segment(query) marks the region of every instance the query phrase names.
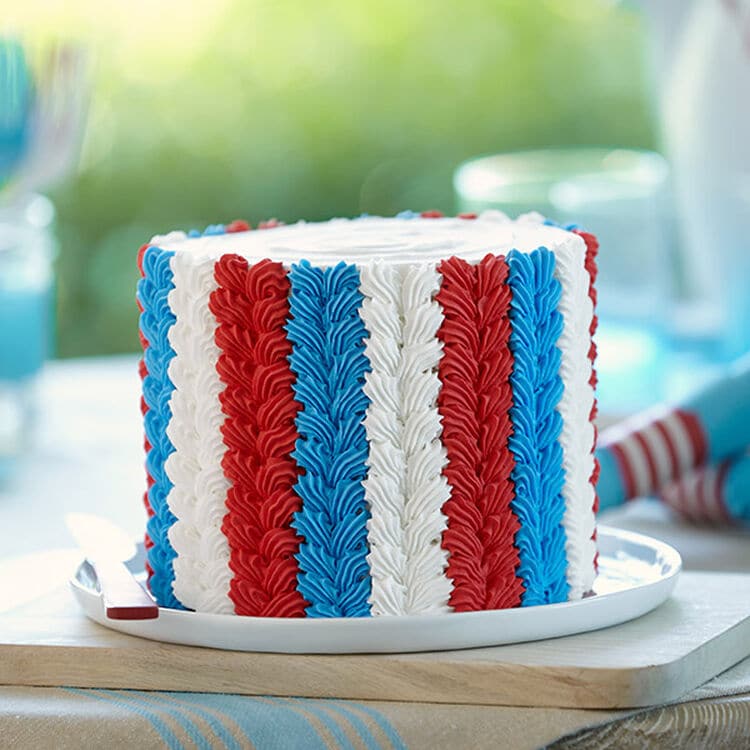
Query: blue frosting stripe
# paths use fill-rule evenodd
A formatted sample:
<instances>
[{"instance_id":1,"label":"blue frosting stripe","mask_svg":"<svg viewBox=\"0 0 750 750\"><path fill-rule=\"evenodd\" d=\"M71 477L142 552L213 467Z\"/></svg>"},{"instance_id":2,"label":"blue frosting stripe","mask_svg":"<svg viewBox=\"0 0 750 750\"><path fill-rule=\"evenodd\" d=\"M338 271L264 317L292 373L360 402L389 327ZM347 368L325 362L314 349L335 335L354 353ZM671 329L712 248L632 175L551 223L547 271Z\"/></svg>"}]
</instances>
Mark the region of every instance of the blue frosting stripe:
<instances>
[{"instance_id":1,"label":"blue frosting stripe","mask_svg":"<svg viewBox=\"0 0 750 750\"><path fill-rule=\"evenodd\" d=\"M362 483L367 471L368 446L363 420L369 401L363 390L364 380L370 365L363 351L367 332L358 314L362 301L358 268L342 263L323 270L303 261L291 268L290 320L286 328L293 347L290 362L296 381L294 388L297 401L303 406L295 422L299 436L293 456L303 471L294 489L302 499L302 510L295 515L293 526L304 539L297 557L300 568L298 590L310 604L306 611L310 617L345 617L368 616L371 583L367 561L367 521L369 517Z\"/></svg>"},{"instance_id":2,"label":"blue frosting stripe","mask_svg":"<svg viewBox=\"0 0 750 750\"><path fill-rule=\"evenodd\" d=\"M138 284L137 295L143 309L140 318L140 328L148 344L144 352L144 360L148 372L143 382L143 396L148 409L144 417L145 433L151 447L146 458L147 469L154 482L148 492L149 503L154 513L146 526L154 546L148 551L148 560L153 572L149 585L152 593L160 606L183 609L172 590L174 579L173 562L176 554L168 538L168 530L176 520L167 503L167 498L172 486L165 470L165 460L175 450L167 434L167 426L171 418L170 400L174 387L168 375L169 362L175 355L168 339L168 332L176 320L168 304L168 294L174 287L170 260L174 253L151 246L146 249L143 259L143 277Z\"/></svg>"},{"instance_id":3,"label":"blue frosting stripe","mask_svg":"<svg viewBox=\"0 0 750 750\"><path fill-rule=\"evenodd\" d=\"M562 428L562 420L556 408L563 391L559 370L561 355L557 345L564 321L557 309L562 287L554 277L555 256L547 248L541 247L528 254L513 250L507 256L509 271L508 282L512 290L510 347L515 359L510 380L513 390L513 405L510 412L513 425L509 446L516 460L511 476L515 486L515 495L512 506L521 523L516 539L520 562L517 572L524 582L523 606L567 601L569 586L566 579L565 531L562 523L565 507L563 496L564 473L559 438Z\"/></svg>"}]
</instances>

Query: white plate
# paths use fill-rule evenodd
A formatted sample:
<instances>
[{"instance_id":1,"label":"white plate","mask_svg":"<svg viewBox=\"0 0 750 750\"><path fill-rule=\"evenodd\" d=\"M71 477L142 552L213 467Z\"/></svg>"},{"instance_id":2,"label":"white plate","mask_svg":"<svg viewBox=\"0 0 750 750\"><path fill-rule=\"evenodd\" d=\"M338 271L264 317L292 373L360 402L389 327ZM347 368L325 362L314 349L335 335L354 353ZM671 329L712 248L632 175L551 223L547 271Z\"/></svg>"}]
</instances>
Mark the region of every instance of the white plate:
<instances>
[{"instance_id":1,"label":"white plate","mask_svg":"<svg viewBox=\"0 0 750 750\"><path fill-rule=\"evenodd\" d=\"M361 618L267 618L199 613L162 608L158 619L137 621L111 620L105 617L102 601L88 565L82 562L71 582L73 592L88 617L112 629L150 639L180 644L244 651L320 654L369 653L389 653L448 650L499 645L570 635L612 626L638 617L650 611L666 600L674 589L681 566L681 559L675 548L647 536L612 528L599 527L599 572L594 585L594 594L580 601L512 609L433 615ZM133 561L134 572L143 573L143 558Z\"/></svg>"}]
</instances>

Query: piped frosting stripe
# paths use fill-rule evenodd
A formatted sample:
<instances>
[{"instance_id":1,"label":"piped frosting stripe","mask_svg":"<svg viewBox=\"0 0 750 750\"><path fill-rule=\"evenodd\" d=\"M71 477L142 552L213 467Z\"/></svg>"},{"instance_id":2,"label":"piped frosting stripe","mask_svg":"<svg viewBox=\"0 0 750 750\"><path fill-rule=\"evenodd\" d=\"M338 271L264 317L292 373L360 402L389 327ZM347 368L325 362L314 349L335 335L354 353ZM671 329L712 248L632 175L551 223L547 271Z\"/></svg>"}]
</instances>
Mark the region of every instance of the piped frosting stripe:
<instances>
[{"instance_id":1,"label":"piped frosting stripe","mask_svg":"<svg viewBox=\"0 0 750 750\"><path fill-rule=\"evenodd\" d=\"M211 293L209 306L217 321L215 341L221 352L216 368L225 387L220 396L225 419L221 427L226 450L221 464L231 485L227 493L227 511L222 528L229 542L232 577L229 594L237 614L270 617L303 617L306 604L296 585L299 570L295 557L301 541L291 526L293 514L301 505L293 489L299 470L290 455L297 437L294 422L299 406L294 399L288 360L291 348L282 329L288 316L289 281L281 264L266 259L249 266L247 259L229 253L216 262L214 271L217 288Z\"/></svg>"},{"instance_id":2,"label":"piped frosting stripe","mask_svg":"<svg viewBox=\"0 0 750 750\"><path fill-rule=\"evenodd\" d=\"M513 539L519 529L519 521L512 507L514 492L512 477L514 459L510 449L512 392L510 382L513 360L509 351L511 294L507 281L509 267L504 258L488 255L476 266L454 256L441 263L438 269L444 278L437 298L445 318L438 333L445 349L438 369L442 386L438 400L448 461L444 472L452 494L442 509L448 518L448 527L443 536L442 546L449 554L447 576L454 582L449 604L458 611L504 608L520 605L523 590L522 581L515 571L520 561Z\"/></svg>"},{"instance_id":3,"label":"piped frosting stripe","mask_svg":"<svg viewBox=\"0 0 750 750\"><path fill-rule=\"evenodd\" d=\"M177 554L174 563L174 593L185 606L199 611L219 613L233 613L234 605L229 595L231 577L229 544L221 529L226 510L228 483L221 465L225 451L221 430L224 419L219 398L224 387L216 368L220 352L214 340L217 320L209 308L209 297L216 288L213 261L196 259L189 253L178 253L171 260L174 288L167 297L176 321L169 331L169 341L175 353L169 364L169 376L175 387L170 404L172 417L166 430L175 449L166 460L165 469L173 486L166 500L177 521L169 528L169 539Z\"/></svg>"},{"instance_id":4,"label":"piped frosting stripe","mask_svg":"<svg viewBox=\"0 0 750 750\"><path fill-rule=\"evenodd\" d=\"M442 472L447 456L440 440L441 426L436 400L440 387L437 371L442 349L436 335L444 316L434 297L441 281L434 264L414 264L405 267L379 262L361 266L361 292L365 296L359 313L369 333L365 351L372 370L367 373L364 391L370 401L364 422L369 445L368 474L363 486L371 515L368 525L369 563L372 585L370 600L372 615L397 615L447 612L452 584L446 576L447 554L440 544L447 520L441 509L451 493Z\"/></svg>"},{"instance_id":5,"label":"piped frosting stripe","mask_svg":"<svg viewBox=\"0 0 750 750\"><path fill-rule=\"evenodd\" d=\"M555 256L554 276L560 284L561 291L558 309L564 321L558 344L561 355L559 374L563 384L563 391L557 406L562 422L559 441L562 449L565 480L562 491L565 502L564 526L566 539L567 575L570 600L577 600L592 588L595 573L594 564L595 544L592 537L595 529L594 501L596 493L590 481L594 468L594 457L590 450L594 440L594 428L589 419L595 400L594 389L590 382L591 371L588 356L590 345L590 326L593 316L593 305L589 295L590 276L585 267L585 245L581 239L571 235L570 240L558 247Z\"/></svg>"},{"instance_id":6,"label":"piped frosting stripe","mask_svg":"<svg viewBox=\"0 0 750 750\"><path fill-rule=\"evenodd\" d=\"M138 362L138 371L142 386L142 392L140 400L140 410L145 422L145 416L148 410L148 406L143 395L143 382L149 373L143 355ZM149 503L149 492L154 482L144 461L144 466L146 477L146 489L143 495L143 502L147 515L147 521L155 514ZM143 257L149 245L145 244L140 247L137 257L137 266L141 279L144 275ZM139 340L144 354L149 345L139 324ZM144 545L147 552L153 545L147 529L144 533ZM144 453L146 457L152 448L144 430ZM153 574L147 555L145 567L149 583ZM140 317L143 313L143 307L136 294L136 301Z\"/></svg>"},{"instance_id":7,"label":"piped frosting stripe","mask_svg":"<svg viewBox=\"0 0 750 750\"><path fill-rule=\"evenodd\" d=\"M596 260L599 244L595 236L589 233L574 229L574 233L582 237L586 247L585 267L589 275L589 296L591 300L594 312L590 326L590 341L589 358L591 366L590 384L595 391L597 383L597 376L595 365L597 350L594 339L598 324L598 318L596 314L597 290L595 285L598 271ZM599 500L596 490L600 472L599 460L594 453L596 448L597 436L596 420L598 409L595 397L590 416L590 421L594 427L594 440L590 451L594 454L594 466L590 481L594 489L594 514L598 513L599 507ZM596 527L591 538L596 542ZM594 565L597 566L597 554L595 551L594 560Z\"/></svg>"},{"instance_id":8,"label":"piped frosting stripe","mask_svg":"<svg viewBox=\"0 0 750 750\"><path fill-rule=\"evenodd\" d=\"M171 483L165 471L165 462L174 449L167 433L167 426L171 418L170 401L174 387L168 375L169 362L175 354L168 341L168 331L174 323L174 316L169 308L168 294L174 287L170 261L174 253L164 251L153 245L144 250L142 261L143 277L138 284L138 301L143 311L140 317L140 328L143 338L149 343L144 352L145 374L143 382L143 395L145 404L144 425L149 449L146 456L147 471L153 481L148 491L148 501L153 514L148 521L147 528L152 545L147 554L152 573L149 582L150 589L159 605L172 608L184 608L173 592L175 552L168 537L168 531L175 519L167 503L167 497L171 489Z\"/></svg>"},{"instance_id":9,"label":"piped frosting stripe","mask_svg":"<svg viewBox=\"0 0 750 750\"><path fill-rule=\"evenodd\" d=\"M296 378L294 390L302 409L297 416L296 424L299 435L294 456L302 472L295 488L302 501L302 508L295 516L294 527L304 539L297 557L300 569L299 590L310 604L306 611L310 617L354 617L370 615L371 582L367 561L367 522L369 517L363 484L367 471L368 446L363 422L369 401L363 389L369 365L364 353L364 340L368 334L358 314L362 301L359 273L355 266L343 263L324 269L303 261L291 267L291 318L286 328L293 347L290 363Z\"/></svg>"},{"instance_id":10,"label":"piped frosting stripe","mask_svg":"<svg viewBox=\"0 0 750 750\"><path fill-rule=\"evenodd\" d=\"M561 293L560 282L554 278L555 256L545 247L526 254L513 250L508 255L509 283L512 290L510 347L514 357L512 374L513 404L511 411L513 431L508 443L516 461L512 473L516 496L511 504L521 523L515 540L521 557L518 572L524 582L523 606L560 602L568 599L566 541L563 523L565 503L562 493L564 483L563 456L559 440L562 429L562 420L557 408L563 392L563 384L559 374L561 354L557 344L564 324L558 308Z\"/></svg>"}]
</instances>

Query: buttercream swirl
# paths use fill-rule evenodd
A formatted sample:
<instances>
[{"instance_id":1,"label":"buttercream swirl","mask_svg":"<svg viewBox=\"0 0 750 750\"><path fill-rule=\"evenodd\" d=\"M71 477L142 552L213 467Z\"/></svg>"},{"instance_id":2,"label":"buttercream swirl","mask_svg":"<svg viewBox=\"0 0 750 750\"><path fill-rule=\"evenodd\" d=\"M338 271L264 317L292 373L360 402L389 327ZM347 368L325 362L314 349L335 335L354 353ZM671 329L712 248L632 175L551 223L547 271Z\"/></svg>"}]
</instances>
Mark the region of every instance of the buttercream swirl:
<instances>
[{"instance_id":1,"label":"buttercream swirl","mask_svg":"<svg viewBox=\"0 0 750 750\"><path fill-rule=\"evenodd\" d=\"M176 520L169 530L169 538L177 554L174 563L174 591L179 600L187 607L200 611L223 613L234 613L234 605L229 595L231 577L229 545L220 528L225 515L228 484L221 464L225 451L221 430L224 419L219 398L223 385L216 369L219 352L214 340L216 321L208 306L210 294L217 287L214 277L214 262L182 253L174 256L171 261L174 287L167 298L176 321L169 331L169 340L175 354L169 365L169 376L175 387L170 404L172 416L167 431L175 450L167 459L165 468L173 486L167 499Z\"/></svg>"},{"instance_id":2,"label":"buttercream swirl","mask_svg":"<svg viewBox=\"0 0 750 750\"><path fill-rule=\"evenodd\" d=\"M523 606L560 602L567 599L569 587L566 576L565 530L562 524L565 508L562 492L564 483L563 458L559 440L563 421L557 409L564 388L559 374L561 355L557 345L563 326L562 316L557 309L561 292L560 283L554 277L555 255L546 248L541 247L529 254L512 251L508 254L509 282L512 291L510 347L514 357L513 370L510 378L513 388L513 404L511 411L513 431L508 444L516 459L512 474L515 487L514 510L521 522L515 540L521 557L518 572L524 582Z\"/></svg>"},{"instance_id":3,"label":"buttercream swirl","mask_svg":"<svg viewBox=\"0 0 750 750\"><path fill-rule=\"evenodd\" d=\"M215 265L216 289L211 293L209 307L218 322L214 340L221 351L216 368L225 387L220 396L225 419L221 427L226 450L221 464L231 485L227 492L227 512L222 527L230 547L230 567L234 575L230 584L230 594L237 614L272 617L299 617L304 615L305 602L296 587L298 568L295 558L300 541L291 525L293 513L301 506L293 487L298 471L291 454L297 434L293 423L299 407L294 398L291 374L287 360L291 350L283 329L288 313L289 280L281 264L266 259L249 266L247 260L236 255L225 255ZM218 521L220 509L215 507L214 521Z\"/></svg>"},{"instance_id":4,"label":"buttercream swirl","mask_svg":"<svg viewBox=\"0 0 750 750\"><path fill-rule=\"evenodd\" d=\"M441 280L433 264L414 264L402 267L380 261L360 267L362 302L360 315L369 333L365 350L371 368L363 388L370 401L364 423L369 444L368 473L364 486L371 517L368 523L369 564L372 580L371 607L372 615L394 615L447 612L451 583L446 576L447 552L439 545L447 520L441 509L451 493L442 471L446 458L440 439L441 425L436 401L440 386L437 374L442 349L436 335L442 321L440 306L433 300Z\"/></svg>"},{"instance_id":5,"label":"buttercream swirl","mask_svg":"<svg viewBox=\"0 0 750 750\"><path fill-rule=\"evenodd\" d=\"M590 385L595 391L597 383L597 375L595 367L597 352L596 344L594 339L598 324L598 318L596 314L597 292L595 284L598 270L596 260L599 245L595 236L589 233L574 229L574 233L582 237L586 246L585 266L589 276L589 294L594 312L589 328L590 338L589 359L591 364ZM596 425L597 409L597 402L595 397L591 410L589 418L594 430L593 440L591 451L594 456L594 465L590 481L594 491L594 514L598 513L599 501L596 491L600 470L599 461L595 454L597 435ZM596 527L591 538L596 542ZM595 550L594 563L596 568L597 554Z\"/></svg>"},{"instance_id":6,"label":"buttercream swirl","mask_svg":"<svg viewBox=\"0 0 750 750\"><path fill-rule=\"evenodd\" d=\"M509 413L512 403L512 394L509 380L513 361L508 349L510 332L509 315L511 296L507 283L508 267L504 258L488 255L477 266L453 256L438 266L444 278L437 298L445 317L438 334L445 347L438 374L442 383L438 402L443 421L443 441L447 449L448 463L444 471L452 493L443 510L448 517L448 527L443 536L443 546L449 553L447 576L454 582L450 602L456 611L492 609L516 606L521 602L522 581L516 574L519 556L513 540L519 525L511 506L513 457L508 447L511 428Z\"/></svg>"},{"instance_id":7,"label":"buttercream swirl","mask_svg":"<svg viewBox=\"0 0 750 750\"><path fill-rule=\"evenodd\" d=\"M565 502L564 526L566 538L567 576L570 600L579 599L592 588L595 572L594 566L595 544L592 537L595 529L594 503L595 493L590 480L594 470L594 457L590 450L594 440L594 428L589 419L594 403L594 390L590 382L591 364L588 358L590 343L589 329L593 316L593 306L589 294L590 277L585 267L585 245L581 239L571 235L570 240L557 248L554 275L562 287L558 309L563 319L563 326L558 343L561 354L560 377L563 383L563 390L557 409L563 422L559 440L562 449L565 480L562 492Z\"/></svg>"},{"instance_id":8,"label":"buttercream swirl","mask_svg":"<svg viewBox=\"0 0 750 750\"><path fill-rule=\"evenodd\" d=\"M140 410L145 423L145 417L148 408L143 393L143 382L148 372L144 359L142 355L138 363L138 371L141 382ZM142 499L148 521L154 514L149 502L148 496L150 488L153 484L153 479L148 472L144 461L144 467L147 483ZM149 245L145 244L140 247L137 257L137 265L140 278L144 277L143 257ZM149 345L139 324L138 333L143 354ZM152 548L153 544L146 527L144 534L144 546L147 552ZM144 425L144 452L146 456L151 448L145 432L145 424ZM147 579L149 583L153 573L147 558L145 564ZM143 312L143 307L136 294L136 301L140 317Z\"/></svg>"},{"instance_id":9,"label":"buttercream swirl","mask_svg":"<svg viewBox=\"0 0 750 750\"><path fill-rule=\"evenodd\" d=\"M174 253L164 251L154 246L148 246L142 257L143 277L138 284L138 299L143 311L140 317L140 327L144 340L149 343L144 352L145 376L143 382L143 395L145 406L144 423L147 443L146 466L152 483L148 491L148 501L153 514L148 520L147 529L152 546L146 552L152 573L149 580L150 589L159 605L172 608L184 608L171 589L174 578L173 563L175 552L168 537L168 531L175 519L166 500L172 486L164 467L165 462L174 449L166 430L171 417L169 402L174 388L168 373L168 365L174 354L168 339L168 333L175 320L168 303L168 294L174 288L170 261Z\"/></svg>"},{"instance_id":10,"label":"buttercream swirl","mask_svg":"<svg viewBox=\"0 0 750 750\"><path fill-rule=\"evenodd\" d=\"M304 539L297 556L300 569L298 589L311 604L306 611L310 617L357 617L371 614L368 602L371 586L367 562L367 521L369 516L362 483L366 476L368 447L363 421L369 401L362 388L369 365L364 353L364 340L367 334L358 312L362 301L357 267L343 263L324 269L303 261L292 266L289 276L292 288L290 304L291 317L286 328L293 347L290 363L296 378L294 386L297 401L303 406L295 421L299 435L294 455L302 472L297 481L296 490L302 501L302 508L295 516L294 527Z\"/></svg>"}]
</instances>

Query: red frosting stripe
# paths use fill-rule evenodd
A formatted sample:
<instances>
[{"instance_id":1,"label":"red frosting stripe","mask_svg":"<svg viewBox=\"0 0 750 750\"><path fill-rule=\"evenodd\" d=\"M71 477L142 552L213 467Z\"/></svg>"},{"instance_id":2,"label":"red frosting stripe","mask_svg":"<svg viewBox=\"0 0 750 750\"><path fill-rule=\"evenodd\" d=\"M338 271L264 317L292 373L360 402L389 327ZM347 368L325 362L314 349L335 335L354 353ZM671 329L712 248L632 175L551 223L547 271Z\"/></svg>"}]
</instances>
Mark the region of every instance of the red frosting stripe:
<instances>
[{"instance_id":1,"label":"red frosting stripe","mask_svg":"<svg viewBox=\"0 0 750 750\"><path fill-rule=\"evenodd\" d=\"M225 226L225 233L234 233L243 232L251 230L251 226L248 222L244 220L236 219L231 222Z\"/></svg>"},{"instance_id":2,"label":"red frosting stripe","mask_svg":"<svg viewBox=\"0 0 750 750\"><path fill-rule=\"evenodd\" d=\"M274 218L259 222L258 229L269 229L279 227L284 225L284 222L278 220Z\"/></svg>"},{"instance_id":3,"label":"red frosting stripe","mask_svg":"<svg viewBox=\"0 0 750 750\"><path fill-rule=\"evenodd\" d=\"M523 588L522 579L516 576L519 556L513 540L520 524L510 505L515 492L510 475L515 462L507 443L513 427L508 413L512 405L511 375L513 359L509 350L511 290L507 285L508 267L504 258L488 255L476 266L454 257L441 263L438 270L444 278L437 299L443 309L444 321L437 334L444 346L438 373L442 385L438 401L448 462L444 472L452 492L442 509L448 519L441 546L449 552L447 575L454 582L450 603L457 611L506 608L520 605Z\"/></svg>"},{"instance_id":4,"label":"red frosting stripe","mask_svg":"<svg viewBox=\"0 0 750 750\"><path fill-rule=\"evenodd\" d=\"M595 235L575 229L575 233L582 237L586 246L585 267L589 274L590 281L589 286L589 295L593 305L594 313L590 327L591 342L589 352L589 358L591 362L591 375L589 383L595 389L598 381L595 365L597 351L594 338L598 324L598 318L596 314L597 292L595 285L598 271L596 260L599 244ZM590 481L594 488L594 514L598 513L599 507L599 499L596 490L600 472L600 465L598 459L594 456L594 468ZM598 411L597 402L595 397L589 419L594 426L594 444L591 451L595 452L597 437L596 419ZM598 553L595 553L595 566L597 565ZM592 537L596 541L596 527Z\"/></svg>"},{"instance_id":5,"label":"red frosting stripe","mask_svg":"<svg viewBox=\"0 0 750 750\"><path fill-rule=\"evenodd\" d=\"M293 489L298 473L296 462L290 456L298 436L294 423L299 407L293 396L293 377L287 359L292 350L283 328L289 316L288 298L290 285L282 264L264 260L249 266L247 260L237 255L225 255L215 265L215 277L218 287L211 295L209 306L217 321L215 340L221 352L217 365L219 376L226 387L221 396L222 409L226 417L221 429L226 449L222 465L231 485L227 497L227 512L222 528L230 546L230 567L234 573L229 592L237 614L270 617L302 617L307 603L296 589L299 568L295 557L301 541L291 526L293 513L300 509L301 501Z\"/></svg>"},{"instance_id":6,"label":"red frosting stripe","mask_svg":"<svg viewBox=\"0 0 750 750\"><path fill-rule=\"evenodd\" d=\"M149 473L147 468L145 468L147 480L147 488L143 496L143 502L148 518L151 518L154 514L149 502L148 491L154 483L154 480ZM143 259L145 252L149 245L146 243L140 247L137 256L137 267L142 278L144 276L143 265ZM138 371L142 382L148 374L148 370L143 357L139 360L138 367ZM142 349L145 351L149 344L139 327L139 339ZM146 530L144 537L145 548L148 550L153 547L153 542ZM142 394L140 405L141 413L144 418L148 408ZM144 448L146 457L151 449L151 445L145 435L144 430ZM148 579L150 579L153 572L147 561L145 566ZM139 300L136 298L139 313L143 313L143 308Z\"/></svg>"}]
</instances>

